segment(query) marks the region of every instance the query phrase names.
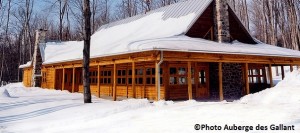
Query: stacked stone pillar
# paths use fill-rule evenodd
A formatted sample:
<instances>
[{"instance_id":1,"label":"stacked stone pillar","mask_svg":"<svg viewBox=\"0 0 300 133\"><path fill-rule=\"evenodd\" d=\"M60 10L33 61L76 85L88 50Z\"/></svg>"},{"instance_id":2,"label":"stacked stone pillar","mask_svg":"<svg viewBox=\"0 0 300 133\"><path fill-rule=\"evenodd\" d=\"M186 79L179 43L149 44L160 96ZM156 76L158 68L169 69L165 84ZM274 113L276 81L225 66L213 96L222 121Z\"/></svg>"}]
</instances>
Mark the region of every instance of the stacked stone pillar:
<instances>
[{"instance_id":1,"label":"stacked stone pillar","mask_svg":"<svg viewBox=\"0 0 300 133\"><path fill-rule=\"evenodd\" d=\"M235 63L222 63L222 82L223 94L224 100L231 101L237 99L239 99L242 95L243 83L242 70L243 72L242 65L243 64ZM228 0L214 0L214 39L216 42L223 43L228 43L229 46L230 44L230 32L229 13L228 11L229 7L227 1ZM220 94L219 93L219 84L218 80L219 78L218 67L218 63L210 63L210 94L211 98L219 99Z\"/></svg>"},{"instance_id":2,"label":"stacked stone pillar","mask_svg":"<svg viewBox=\"0 0 300 133\"><path fill-rule=\"evenodd\" d=\"M228 7L227 0L215 0L214 3L214 35L215 41L222 43L225 43L230 42L230 38L229 23L229 18Z\"/></svg>"}]
</instances>

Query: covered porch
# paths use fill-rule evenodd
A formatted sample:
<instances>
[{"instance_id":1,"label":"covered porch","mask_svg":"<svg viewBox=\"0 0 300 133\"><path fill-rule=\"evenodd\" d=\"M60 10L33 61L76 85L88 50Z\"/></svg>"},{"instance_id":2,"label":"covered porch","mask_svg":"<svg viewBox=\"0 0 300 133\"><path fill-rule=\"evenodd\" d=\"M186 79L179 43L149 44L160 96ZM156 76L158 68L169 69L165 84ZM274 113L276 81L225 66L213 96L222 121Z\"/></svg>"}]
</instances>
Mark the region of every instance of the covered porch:
<instances>
[{"instance_id":1,"label":"covered porch","mask_svg":"<svg viewBox=\"0 0 300 133\"><path fill-rule=\"evenodd\" d=\"M267 58L252 56L215 54L192 53L186 52L157 51L141 53L137 58L132 54L116 57L104 58L107 60L96 59L92 59L90 69L90 75L91 93L99 97L108 97L114 100L128 98L146 98L150 100L185 100L189 99L202 100L230 100L242 97L247 94L257 92L266 88L273 86L273 77L271 67L276 66L280 67L297 65L298 63L293 60L286 60L286 58ZM52 66L55 70L55 88L72 92L83 92L82 77L82 68L80 63L73 62L72 64L68 64L57 66ZM284 78L284 71L282 74Z\"/></svg>"}]
</instances>

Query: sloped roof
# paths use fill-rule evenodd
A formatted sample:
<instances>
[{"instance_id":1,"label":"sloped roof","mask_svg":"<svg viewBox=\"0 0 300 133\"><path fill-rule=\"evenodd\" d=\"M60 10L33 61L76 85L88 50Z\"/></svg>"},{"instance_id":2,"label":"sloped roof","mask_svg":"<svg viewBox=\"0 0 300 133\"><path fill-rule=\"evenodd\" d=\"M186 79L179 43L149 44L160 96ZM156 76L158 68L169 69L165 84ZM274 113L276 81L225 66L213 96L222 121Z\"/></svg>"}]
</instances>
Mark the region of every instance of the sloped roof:
<instances>
[{"instance_id":1,"label":"sloped roof","mask_svg":"<svg viewBox=\"0 0 300 133\"><path fill-rule=\"evenodd\" d=\"M224 44L197 38L192 38L185 36L186 33L194 23L202 14L205 10L212 2L212 0L188 0L190 1L181 2L155 10L147 13L108 24L101 27L91 38L91 58L102 57L127 53L131 53L144 51L157 50L184 51L190 51L208 53L220 53L252 55L278 56L291 57L300 57L300 52L286 49L265 44L249 45L250 44L235 43L232 45ZM44 64L50 64L78 60L82 60L83 41L71 41L67 42L48 42L43 52Z\"/></svg>"},{"instance_id":2,"label":"sloped roof","mask_svg":"<svg viewBox=\"0 0 300 133\"><path fill-rule=\"evenodd\" d=\"M190 1L181 2L151 11L146 14L136 16L115 22L100 27L96 33L92 35L91 40L91 58L95 57L99 57L105 55L110 55L120 53L134 52L136 50L129 48L133 43L138 41L151 39L171 37L185 34L189 29L192 25L200 16L210 4L211 4L212 0L188 0ZM71 41L73 42L64 42L60 43L50 42L46 44L45 52L45 59L44 64L49 64L59 62L75 60L82 59L83 41L77 42Z\"/></svg>"}]
</instances>

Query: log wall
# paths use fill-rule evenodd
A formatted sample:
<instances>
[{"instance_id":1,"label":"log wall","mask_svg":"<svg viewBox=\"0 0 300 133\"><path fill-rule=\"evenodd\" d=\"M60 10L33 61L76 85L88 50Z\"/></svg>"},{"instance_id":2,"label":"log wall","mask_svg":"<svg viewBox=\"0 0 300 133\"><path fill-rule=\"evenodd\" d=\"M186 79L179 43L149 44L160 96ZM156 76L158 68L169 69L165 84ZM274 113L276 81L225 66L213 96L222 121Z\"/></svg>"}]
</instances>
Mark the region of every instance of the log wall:
<instances>
[{"instance_id":1,"label":"log wall","mask_svg":"<svg viewBox=\"0 0 300 133\"><path fill-rule=\"evenodd\" d=\"M30 87L31 86L32 72L32 68L24 68L23 71L23 83L25 87Z\"/></svg>"}]
</instances>

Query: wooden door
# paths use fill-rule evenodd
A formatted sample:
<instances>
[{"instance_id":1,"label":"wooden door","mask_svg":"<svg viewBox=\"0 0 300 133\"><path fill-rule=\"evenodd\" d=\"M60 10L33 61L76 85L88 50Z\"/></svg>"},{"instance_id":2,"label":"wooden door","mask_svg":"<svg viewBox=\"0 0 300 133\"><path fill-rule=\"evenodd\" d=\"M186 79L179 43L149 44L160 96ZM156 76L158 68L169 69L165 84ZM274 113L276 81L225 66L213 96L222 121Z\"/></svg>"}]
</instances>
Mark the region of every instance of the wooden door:
<instances>
[{"instance_id":1,"label":"wooden door","mask_svg":"<svg viewBox=\"0 0 300 133\"><path fill-rule=\"evenodd\" d=\"M209 98L209 66L207 65L200 65L202 66L197 66L196 69L195 73L196 83L195 81L196 85L196 99L202 99Z\"/></svg>"},{"instance_id":2,"label":"wooden door","mask_svg":"<svg viewBox=\"0 0 300 133\"><path fill-rule=\"evenodd\" d=\"M55 89L57 90L61 90L62 88L62 84L63 70L61 69L57 69L55 75Z\"/></svg>"}]
</instances>

